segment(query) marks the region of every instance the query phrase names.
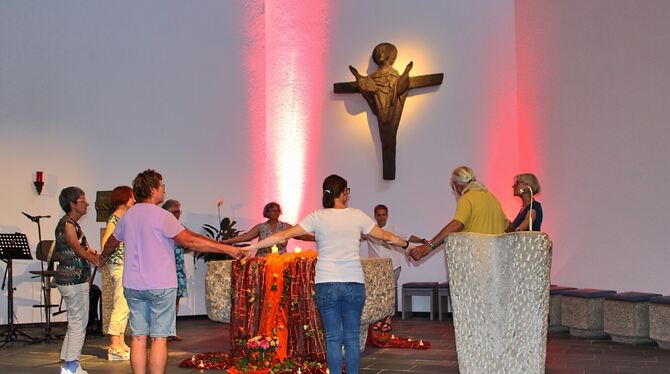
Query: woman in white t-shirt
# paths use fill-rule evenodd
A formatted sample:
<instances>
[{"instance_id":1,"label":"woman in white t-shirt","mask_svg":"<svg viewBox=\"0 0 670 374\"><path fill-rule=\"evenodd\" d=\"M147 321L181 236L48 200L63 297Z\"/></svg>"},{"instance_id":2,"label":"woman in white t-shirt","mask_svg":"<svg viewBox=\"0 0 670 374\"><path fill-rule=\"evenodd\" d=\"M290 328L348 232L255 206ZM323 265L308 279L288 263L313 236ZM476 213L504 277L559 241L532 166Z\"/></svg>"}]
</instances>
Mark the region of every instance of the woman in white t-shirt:
<instances>
[{"instance_id":1,"label":"woman in white t-shirt","mask_svg":"<svg viewBox=\"0 0 670 374\"><path fill-rule=\"evenodd\" d=\"M392 233L379 228L374 220L358 209L348 207L350 192L345 179L336 175L331 175L323 181L323 209L316 210L290 229L277 233L247 248L251 250L271 246L297 236L311 233L315 233L318 252L315 277L316 302L322 317L326 335L328 364L330 373L342 373L342 345L344 345L347 373L358 373L360 361L360 347L359 342L360 320L365 300L364 276L359 253L359 242L361 235L368 235L407 249L409 243Z\"/></svg>"}]
</instances>

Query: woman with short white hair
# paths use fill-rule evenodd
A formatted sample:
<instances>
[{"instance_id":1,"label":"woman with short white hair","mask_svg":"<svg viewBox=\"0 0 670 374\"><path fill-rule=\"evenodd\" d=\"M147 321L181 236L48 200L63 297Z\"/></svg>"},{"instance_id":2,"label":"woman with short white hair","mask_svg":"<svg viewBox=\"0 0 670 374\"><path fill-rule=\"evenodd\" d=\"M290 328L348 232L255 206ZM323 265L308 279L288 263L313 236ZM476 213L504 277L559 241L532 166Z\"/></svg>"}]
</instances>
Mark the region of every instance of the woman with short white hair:
<instances>
[{"instance_id":1,"label":"woman with short white hair","mask_svg":"<svg viewBox=\"0 0 670 374\"><path fill-rule=\"evenodd\" d=\"M543 213L541 204L533 198L542 191L538 180L535 174L527 173L515 175L513 187L513 195L521 198L521 209L513 221L511 221L505 232L522 231L540 231L543 218Z\"/></svg>"}]
</instances>

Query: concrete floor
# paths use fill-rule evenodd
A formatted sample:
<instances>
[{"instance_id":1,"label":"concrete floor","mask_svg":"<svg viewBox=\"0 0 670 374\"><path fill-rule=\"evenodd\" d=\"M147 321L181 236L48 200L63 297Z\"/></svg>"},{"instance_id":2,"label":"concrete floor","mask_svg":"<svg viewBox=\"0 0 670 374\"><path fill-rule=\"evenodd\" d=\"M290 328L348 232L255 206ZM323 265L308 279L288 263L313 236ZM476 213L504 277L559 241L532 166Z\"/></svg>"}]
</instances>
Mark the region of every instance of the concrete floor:
<instances>
[{"instance_id":1,"label":"concrete floor","mask_svg":"<svg viewBox=\"0 0 670 374\"><path fill-rule=\"evenodd\" d=\"M637 373L670 373L670 351L662 350L654 345L629 346L605 340L590 340L574 338L565 333L549 333L546 373L556 374ZM452 321L430 321L425 318L415 318L403 322L397 317L394 321L394 334L427 340L433 344L432 348L424 351L368 347L364 352L361 365L361 373L403 373L407 374L428 373L459 373ZM229 351L228 324L212 322L205 318L178 320L178 332L185 340L170 343L167 373L184 374L201 372L197 370L182 369L177 366L178 362L198 352ZM21 373L59 373L59 362L60 340L35 344L11 343L0 350L0 374ZM83 368L92 374L131 373L129 362L110 362L106 360L107 337L89 336L86 340L81 361ZM38 335L40 329L25 329L30 335Z\"/></svg>"}]
</instances>

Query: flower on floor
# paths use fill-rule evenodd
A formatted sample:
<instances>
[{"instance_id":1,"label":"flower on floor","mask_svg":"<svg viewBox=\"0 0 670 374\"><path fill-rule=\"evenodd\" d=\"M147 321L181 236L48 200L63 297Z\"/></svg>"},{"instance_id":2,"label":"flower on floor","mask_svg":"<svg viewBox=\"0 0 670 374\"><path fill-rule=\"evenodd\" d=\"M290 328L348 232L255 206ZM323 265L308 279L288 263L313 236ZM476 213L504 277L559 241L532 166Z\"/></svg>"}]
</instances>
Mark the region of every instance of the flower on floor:
<instances>
[{"instance_id":1,"label":"flower on floor","mask_svg":"<svg viewBox=\"0 0 670 374\"><path fill-rule=\"evenodd\" d=\"M279 339L275 336L263 336L259 335L246 339L238 339L238 345L241 349L242 353L237 361L236 367L241 371L250 370L269 369L275 366L277 363L274 353L279 346Z\"/></svg>"}]
</instances>

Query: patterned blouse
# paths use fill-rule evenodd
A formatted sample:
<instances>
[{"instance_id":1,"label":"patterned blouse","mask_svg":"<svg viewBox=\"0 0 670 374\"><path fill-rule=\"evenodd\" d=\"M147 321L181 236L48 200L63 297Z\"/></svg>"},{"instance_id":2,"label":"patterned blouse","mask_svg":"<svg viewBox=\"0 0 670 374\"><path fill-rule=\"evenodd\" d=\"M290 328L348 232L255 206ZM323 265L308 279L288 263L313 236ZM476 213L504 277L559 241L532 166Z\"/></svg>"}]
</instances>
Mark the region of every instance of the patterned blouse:
<instances>
[{"instance_id":1,"label":"patterned blouse","mask_svg":"<svg viewBox=\"0 0 670 374\"><path fill-rule=\"evenodd\" d=\"M65 239L65 227L69 224L74 226L76 234L82 248L88 249L88 242L79 224L66 214L60 219L55 230L56 243L55 248L56 257L59 262L56 271L55 281L57 285L63 286L81 284L90 281L91 276L91 272L89 263L75 252L75 250L68 245Z\"/></svg>"},{"instance_id":2,"label":"patterned blouse","mask_svg":"<svg viewBox=\"0 0 670 374\"><path fill-rule=\"evenodd\" d=\"M124 261L124 244L122 241L113 252L109 256L108 263L115 265L123 265ZM107 222L108 225L112 224L117 225L120 218L114 215L111 215Z\"/></svg>"},{"instance_id":3,"label":"patterned blouse","mask_svg":"<svg viewBox=\"0 0 670 374\"><path fill-rule=\"evenodd\" d=\"M187 297L187 288L185 268L184 253L184 248L179 245L175 244L175 258L177 274L177 285L178 283L177 292L177 297Z\"/></svg>"},{"instance_id":4,"label":"patterned blouse","mask_svg":"<svg viewBox=\"0 0 670 374\"><path fill-rule=\"evenodd\" d=\"M260 227L259 240L262 240L278 232L286 230L291 226L285 222L279 221L277 224L276 230L272 231L269 222L262 223ZM267 247L265 248L259 248L257 251L256 256L265 256L271 253L271 247ZM280 254L283 254L287 252L286 245L287 247L287 242L282 243L277 245Z\"/></svg>"}]
</instances>

